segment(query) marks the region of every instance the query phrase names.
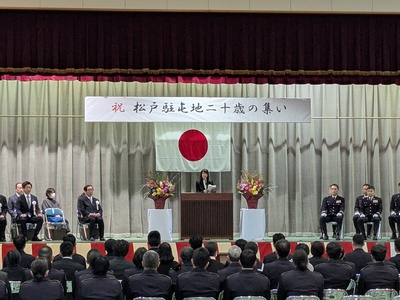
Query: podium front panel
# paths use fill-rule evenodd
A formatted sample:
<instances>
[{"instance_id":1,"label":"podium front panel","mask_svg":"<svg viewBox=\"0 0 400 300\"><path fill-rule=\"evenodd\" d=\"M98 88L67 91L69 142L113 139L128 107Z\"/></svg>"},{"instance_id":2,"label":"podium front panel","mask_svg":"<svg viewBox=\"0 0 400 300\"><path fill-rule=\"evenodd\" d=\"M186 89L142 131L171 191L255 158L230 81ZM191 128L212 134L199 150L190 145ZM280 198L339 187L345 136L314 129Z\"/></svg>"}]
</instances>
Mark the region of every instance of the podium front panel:
<instances>
[{"instance_id":1,"label":"podium front panel","mask_svg":"<svg viewBox=\"0 0 400 300\"><path fill-rule=\"evenodd\" d=\"M164 241L172 241L172 209L148 209L148 232L155 230L159 231L161 236L161 240Z\"/></svg>"},{"instance_id":2,"label":"podium front panel","mask_svg":"<svg viewBox=\"0 0 400 300\"><path fill-rule=\"evenodd\" d=\"M233 239L233 193L181 193L181 238L186 239L196 234L200 235L205 239Z\"/></svg>"}]
</instances>

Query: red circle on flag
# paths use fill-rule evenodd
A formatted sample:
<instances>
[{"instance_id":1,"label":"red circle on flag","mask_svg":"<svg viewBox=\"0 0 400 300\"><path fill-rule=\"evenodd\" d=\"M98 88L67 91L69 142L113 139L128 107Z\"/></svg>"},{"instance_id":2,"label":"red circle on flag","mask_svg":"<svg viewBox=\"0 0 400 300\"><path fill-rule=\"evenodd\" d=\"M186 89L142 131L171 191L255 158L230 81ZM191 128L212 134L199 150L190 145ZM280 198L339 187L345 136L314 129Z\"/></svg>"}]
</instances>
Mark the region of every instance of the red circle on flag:
<instances>
[{"instance_id":1,"label":"red circle on flag","mask_svg":"<svg viewBox=\"0 0 400 300\"><path fill-rule=\"evenodd\" d=\"M195 129L191 129L183 133L179 139L178 144L180 152L184 158L190 161L197 161L203 158L206 154L208 150L208 142L206 136L201 132Z\"/></svg>"}]
</instances>

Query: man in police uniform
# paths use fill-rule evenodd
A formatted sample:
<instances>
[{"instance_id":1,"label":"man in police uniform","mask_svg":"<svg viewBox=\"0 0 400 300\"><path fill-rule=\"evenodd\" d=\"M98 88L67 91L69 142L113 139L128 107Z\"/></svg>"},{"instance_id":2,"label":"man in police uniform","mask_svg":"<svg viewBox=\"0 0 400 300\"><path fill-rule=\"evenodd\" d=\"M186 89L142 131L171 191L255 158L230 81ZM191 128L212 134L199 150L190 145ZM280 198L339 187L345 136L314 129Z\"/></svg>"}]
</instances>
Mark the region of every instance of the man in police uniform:
<instances>
[{"instance_id":1,"label":"man in police uniform","mask_svg":"<svg viewBox=\"0 0 400 300\"><path fill-rule=\"evenodd\" d=\"M390 216L388 217L389 221L389 224L392 231L392 234L391 239L395 239L397 238L396 233L396 229L395 225L397 222L397 227L400 235L400 183L398 183L398 187L399 193L392 195L390 205Z\"/></svg>"},{"instance_id":2,"label":"man in police uniform","mask_svg":"<svg viewBox=\"0 0 400 300\"><path fill-rule=\"evenodd\" d=\"M369 184L365 183L362 187L362 195L358 196L356 199L354 209L353 223L356 230L356 234L360 234L360 232L359 227L357 222L360 216L360 209L363 199L367 198L367 191ZM371 233L372 226L371 224L367 224L367 233L369 237Z\"/></svg>"},{"instance_id":3,"label":"man in police uniform","mask_svg":"<svg viewBox=\"0 0 400 300\"><path fill-rule=\"evenodd\" d=\"M330 196L325 197L322 202L321 207L320 226L323 233L323 239L328 240L327 228L326 223L333 222L337 222L336 230L333 237L340 241L340 232L342 227L343 217L345 206L345 199L338 195L339 187L337 184L331 184L329 187L329 192Z\"/></svg>"},{"instance_id":4,"label":"man in police uniform","mask_svg":"<svg viewBox=\"0 0 400 300\"><path fill-rule=\"evenodd\" d=\"M369 222L373 222L374 226L374 235L373 239L377 241L377 236L379 225L381 219L382 207L382 199L376 196L375 195L375 188L371 185L369 185L367 191L367 198L363 199L360 208L360 218L357 220L360 232L364 237L364 239L368 239L365 233L364 223Z\"/></svg>"}]
</instances>

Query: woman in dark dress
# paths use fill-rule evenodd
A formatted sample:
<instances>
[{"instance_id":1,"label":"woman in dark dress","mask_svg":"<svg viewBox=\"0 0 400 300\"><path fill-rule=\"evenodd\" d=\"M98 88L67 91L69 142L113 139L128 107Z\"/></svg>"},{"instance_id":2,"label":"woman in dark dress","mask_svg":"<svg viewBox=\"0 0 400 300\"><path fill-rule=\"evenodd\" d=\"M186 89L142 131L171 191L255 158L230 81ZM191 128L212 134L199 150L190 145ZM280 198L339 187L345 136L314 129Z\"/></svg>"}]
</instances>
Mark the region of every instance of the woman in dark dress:
<instances>
[{"instance_id":1,"label":"woman in dark dress","mask_svg":"<svg viewBox=\"0 0 400 300\"><path fill-rule=\"evenodd\" d=\"M199 192L206 193L211 191L208 188L209 185L213 185L213 183L210 179L209 176L209 172L207 169L203 169L202 171L201 169L199 181L196 181L196 192Z\"/></svg>"}]
</instances>

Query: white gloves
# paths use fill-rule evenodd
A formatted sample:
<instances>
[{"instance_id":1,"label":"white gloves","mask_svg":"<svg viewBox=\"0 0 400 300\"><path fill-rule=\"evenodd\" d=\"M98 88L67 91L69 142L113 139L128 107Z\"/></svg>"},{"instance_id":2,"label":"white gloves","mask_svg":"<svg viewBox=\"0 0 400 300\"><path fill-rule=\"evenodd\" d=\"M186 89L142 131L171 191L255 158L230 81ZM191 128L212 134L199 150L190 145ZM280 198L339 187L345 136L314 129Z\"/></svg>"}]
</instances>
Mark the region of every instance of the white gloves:
<instances>
[{"instance_id":1,"label":"white gloves","mask_svg":"<svg viewBox=\"0 0 400 300\"><path fill-rule=\"evenodd\" d=\"M360 217L363 218L366 216L363 214L361 214Z\"/></svg>"},{"instance_id":2,"label":"white gloves","mask_svg":"<svg viewBox=\"0 0 400 300\"><path fill-rule=\"evenodd\" d=\"M393 211L391 211L391 215L393 215L393 216L397 214Z\"/></svg>"},{"instance_id":3,"label":"white gloves","mask_svg":"<svg viewBox=\"0 0 400 300\"><path fill-rule=\"evenodd\" d=\"M378 218L380 216L378 214L374 214L373 217L374 218Z\"/></svg>"},{"instance_id":4,"label":"white gloves","mask_svg":"<svg viewBox=\"0 0 400 300\"><path fill-rule=\"evenodd\" d=\"M325 213L321 213L321 217L326 217L328 215Z\"/></svg>"},{"instance_id":5,"label":"white gloves","mask_svg":"<svg viewBox=\"0 0 400 300\"><path fill-rule=\"evenodd\" d=\"M337 212L337 217L342 217L343 215L343 214L339 212L338 214Z\"/></svg>"},{"instance_id":6,"label":"white gloves","mask_svg":"<svg viewBox=\"0 0 400 300\"><path fill-rule=\"evenodd\" d=\"M360 214L361 213L357 212L353 215L356 216L360 216Z\"/></svg>"}]
</instances>

